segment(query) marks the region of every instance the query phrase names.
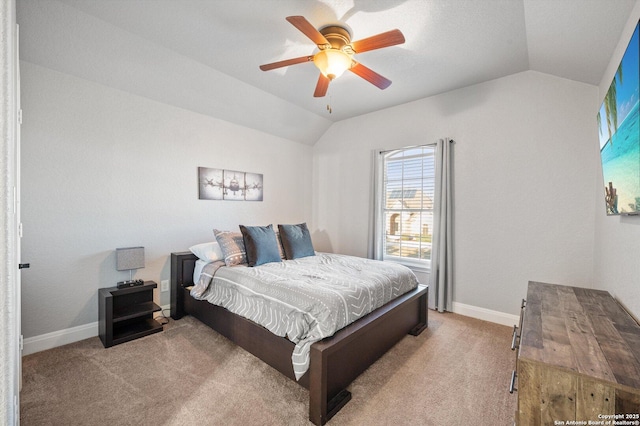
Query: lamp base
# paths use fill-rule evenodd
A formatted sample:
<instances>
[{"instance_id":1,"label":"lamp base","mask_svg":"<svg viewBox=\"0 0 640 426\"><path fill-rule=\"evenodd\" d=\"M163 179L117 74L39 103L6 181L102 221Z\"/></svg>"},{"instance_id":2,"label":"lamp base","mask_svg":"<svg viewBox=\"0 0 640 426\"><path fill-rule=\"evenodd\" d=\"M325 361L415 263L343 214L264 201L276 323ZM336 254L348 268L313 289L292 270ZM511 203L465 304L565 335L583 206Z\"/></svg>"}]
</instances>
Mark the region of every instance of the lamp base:
<instances>
[{"instance_id":1,"label":"lamp base","mask_svg":"<svg viewBox=\"0 0 640 426\"><path fill-rule=\"evenodd\" d=\"M122 281L117 283L117 287L118 289L136 286L143 285L144 281L139 279L137 280L132 280Z\"/></svg>"}]
</instances>

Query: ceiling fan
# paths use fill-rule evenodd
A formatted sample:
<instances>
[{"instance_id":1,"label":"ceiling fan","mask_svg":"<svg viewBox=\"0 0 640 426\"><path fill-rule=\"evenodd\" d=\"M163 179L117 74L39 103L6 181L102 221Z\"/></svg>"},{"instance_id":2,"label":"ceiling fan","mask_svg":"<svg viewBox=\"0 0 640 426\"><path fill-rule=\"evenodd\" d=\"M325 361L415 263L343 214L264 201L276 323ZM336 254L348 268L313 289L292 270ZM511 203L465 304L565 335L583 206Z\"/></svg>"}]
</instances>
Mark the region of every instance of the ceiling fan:
<instances>
[{"instance_id":1,"label":"ceiling fan","mask_svg":"<svg viewBox=\"0 0 640 426\"><path fill-rule=\"evenodd\" d=\"M326 94L330 81L340 76L347 69L381 89L385 89L390 85L391 81L353 59L354 54L405 43L405 39L401 31L396 29L356 41L351 42L351 32L342 25L330 25L317 29L306 19L302 16L288 16L287 20L316 44L320 51L316 54L276 62L259 66L261 70L265 71L312 61L321 71L314 93L314 97L322 97Z\"/></svg>"}]
</instances>

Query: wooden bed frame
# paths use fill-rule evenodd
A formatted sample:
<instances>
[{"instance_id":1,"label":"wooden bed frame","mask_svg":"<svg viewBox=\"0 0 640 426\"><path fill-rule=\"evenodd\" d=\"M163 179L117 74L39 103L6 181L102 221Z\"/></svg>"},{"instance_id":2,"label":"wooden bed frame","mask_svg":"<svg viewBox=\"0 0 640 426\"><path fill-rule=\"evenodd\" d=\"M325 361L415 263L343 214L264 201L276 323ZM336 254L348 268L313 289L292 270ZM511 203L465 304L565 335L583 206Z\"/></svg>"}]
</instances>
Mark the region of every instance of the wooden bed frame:
<instances>
[{"instance_id":1,"label":"wooden bed frame","mask_svg":"<svg viewBox=\"0 0 640 426\"><path fill-rule=\"evenodd\" d=\"M407 334L417 335L427 328L428 322L427 304L428 286L419 285L416 289L393 300L324 340L314 343L311 347L309 370L297 382L309 390L309 419L316 425L323 425L351 399L351 393L345 389L350 383ZM276 335L256 323L232 313L224 308L191 297L187 288L193 285L193 273L197 257L190 252L180 252L171 254L171 318L179 319L186 315L191 315L273 367L289 378L295 380L291 359L291 355L295 345L287 339Z\"/></svg>"}]
</instances>

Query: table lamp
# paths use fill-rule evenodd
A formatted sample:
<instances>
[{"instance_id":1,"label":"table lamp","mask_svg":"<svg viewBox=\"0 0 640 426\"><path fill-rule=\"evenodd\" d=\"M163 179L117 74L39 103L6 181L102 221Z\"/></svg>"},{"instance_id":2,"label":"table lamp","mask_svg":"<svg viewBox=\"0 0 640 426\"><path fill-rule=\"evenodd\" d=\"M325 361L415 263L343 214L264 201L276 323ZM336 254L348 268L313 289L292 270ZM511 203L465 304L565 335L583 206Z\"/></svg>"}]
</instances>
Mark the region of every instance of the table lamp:
<instances>
[{"instance_id":1,"label":"table lamp","mask_svg":"<svg viewBox=\"0 0 640 426\"><path fill-rule=\"evenodd\" d=\"M144 255L144 247L129 247L125 248L116 248L116 269L119 271L129 270L130 274L130 279L126 281L117 282L117 288L129 287L143 284L143 280L133 280L132 275L132 270L137 269L144 268L145 264Z\"/></svg>"}]
</instances>

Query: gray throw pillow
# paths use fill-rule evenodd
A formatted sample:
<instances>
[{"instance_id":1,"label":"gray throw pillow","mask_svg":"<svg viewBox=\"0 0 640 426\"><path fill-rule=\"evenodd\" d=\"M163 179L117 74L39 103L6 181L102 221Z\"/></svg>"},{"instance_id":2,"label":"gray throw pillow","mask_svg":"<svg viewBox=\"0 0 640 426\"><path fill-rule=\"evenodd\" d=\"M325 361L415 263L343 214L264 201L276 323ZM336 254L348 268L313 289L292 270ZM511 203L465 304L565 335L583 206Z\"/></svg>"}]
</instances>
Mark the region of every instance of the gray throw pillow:
<instances>
[{"instance_id":1,"label":"gray throw pillow","mask_svg":"<svg viewBox=\"0 0 640 426\"><path fill-rule=\"evenodd\" d=\"M214 234L220 246L226 266L233 266L247 263L246 251L245 248L242 234L240 232L222 231L214 229Z\"/></svg>"},{"instance_id":2,"label":"gray throw pillow","mask_svg":"<svg viewBox=\"0 0 640 426\"><path fill-rule=\"evenodd\" d=\"M249 226L239 225L243 237L247 258L248 266L256 266L267 263L274 262L280 262L281 259L278 247L278 243L272 225L265 226Z\"/></svg>"},{"instance_id":3,"label":"gray throw pillow","mask_svg":"<svg viewBox=\"0 0 640 426\"><path fill-rule=\"evenodd\" d=\"M286 259L293 259L311 256L315 256L315 253L308 228L306 223L295 225L278 225L280 236Z\"/></svg>"}]
</instances>

